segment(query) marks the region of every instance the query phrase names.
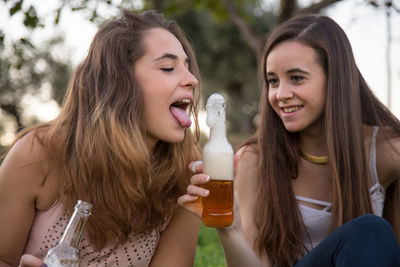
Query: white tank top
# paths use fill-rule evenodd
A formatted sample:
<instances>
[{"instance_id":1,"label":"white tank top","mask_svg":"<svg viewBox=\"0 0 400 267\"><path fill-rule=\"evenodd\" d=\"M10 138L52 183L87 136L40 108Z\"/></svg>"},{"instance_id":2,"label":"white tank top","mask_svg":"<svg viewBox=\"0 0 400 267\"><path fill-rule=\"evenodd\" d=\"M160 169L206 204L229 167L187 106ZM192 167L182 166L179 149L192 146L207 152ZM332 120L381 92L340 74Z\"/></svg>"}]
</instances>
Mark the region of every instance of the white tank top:
<instances>
[{"instance_id":1,"label":"white tank top","mask_svg":"<svg viewBox=\"0 0 400 267\"><path fill-rule=\"evenodd\" d=\"M324 207L323 209L317 209L299 203L298 205L302 216L306 231L303 232L304 245L309 251L318 245L322 240L328 236L331 216L331 210L332 204L329 202L322 201L300 196L296 196L296 199L305 202L318 205ZM370 189L371 200L373 211L375 215L382 216L385 196L385 191L378 179L376 167L376 137L379 127L374 125L371 139L369 155L369 163L371 175L374 182L374 184Z\"/></svg>"}]
</instances>

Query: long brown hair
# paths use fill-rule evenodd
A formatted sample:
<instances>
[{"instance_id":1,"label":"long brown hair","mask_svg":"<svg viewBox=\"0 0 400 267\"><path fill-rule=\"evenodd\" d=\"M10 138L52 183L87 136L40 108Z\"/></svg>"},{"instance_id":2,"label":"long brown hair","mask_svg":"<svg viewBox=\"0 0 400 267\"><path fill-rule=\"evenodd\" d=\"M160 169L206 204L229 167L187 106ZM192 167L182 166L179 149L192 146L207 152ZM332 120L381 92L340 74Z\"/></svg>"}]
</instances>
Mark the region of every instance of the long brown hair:
<instances>
[{"instance_id":1,"label":"long brown hair","mask_svg":"<svg viewBox=\"0 0 400 267\"><path fill-rule=\"evenodd\" d=\"M124 10L121 18L107 23L99 29L93 40L86 58L77 68L70 81L62 110L57 118L53 121L35 128L36 136L50 154L55 154L64 167L65 177L60 186L60 200L70 213L78 198L93 203L93 210L87 226L89 238L98 250L103 247L110 241L125 242L130 233L139 233L162 225L175 209L177 198L184 193L190 178L188 163L199 158L198 140L199 136L199 128L197 118L200 88L194 89L194 100L189 112L194 120L194 134L187 128L182 143L172 144L159 141L151 152L146 146L145 139L146 132L143 113L144 103L140 86L134 74L134 63L145 54L144 33L153 28L162 28L172 33L180 42L190 61L189 70L200 80L198 68L194 53L186 38L174 21L167 21L162 15L150 10L139 15ZM23 131L21 136L32 130Z\"/></svg>"},{"instance_id":2,"label":"long brown hair","mask_svg":"<svg viewBox=\"0 0 400 267\"><path fill-rule=\"evenodd\" d=\"M331 231L349 220L365 213L372 213L368 183L370 176L364 143L363 125L393 126L400 133L400 123L395 117L372 93L356 65L349 40L338 24L326 16L306 15L294 18L279 26L270 36L264 50L262 66L264 85L260 107L260 124L254 139L247 144L256 144L259 156L259 165L257 201L255 220L259 233L255 242L260 253L265 252L276 266L292 266L305 252L302 237L304 226L292 188L291 180L296 178L299 161L299 134L288 132L268 101L268 82L266 78L266 59L270 51L279 43L290 40L300 42L309 46L315 50L318 60L327 77L326 91L326 106L323 114L324 126L323 135L327 142L330 170L328 182L332 185L333 199Z\"/></svg>"}]
</instances>

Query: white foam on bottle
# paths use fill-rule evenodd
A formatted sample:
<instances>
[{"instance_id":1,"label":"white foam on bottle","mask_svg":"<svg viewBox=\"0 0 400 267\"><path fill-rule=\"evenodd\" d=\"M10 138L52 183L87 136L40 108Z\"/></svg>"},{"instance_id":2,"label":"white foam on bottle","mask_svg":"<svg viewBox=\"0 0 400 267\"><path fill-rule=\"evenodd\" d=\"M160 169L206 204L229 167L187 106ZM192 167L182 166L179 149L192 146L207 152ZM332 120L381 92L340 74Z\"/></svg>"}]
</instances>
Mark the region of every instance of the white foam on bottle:
<instances>
[{"instance_id":1,"label":"white foam on bottle","mask_svg":"<svg viewBox=\"0 0 400 267\"><path fill-rule=\"evenodd\" d=\"M233 159L234 153L231 145L228 141L226 137L225 114L224 108L217 110L214 102L225 103L224 98L218 94L213 94L208 98L207 105L207 125L212 129L213 133L210 132L210 138L203 148L203 172L209 175L214 180L220 180L233 181L233 172L234 168L233 163ZM218 116L218 110L220 113Z\"/></svg>"}]
</instances>

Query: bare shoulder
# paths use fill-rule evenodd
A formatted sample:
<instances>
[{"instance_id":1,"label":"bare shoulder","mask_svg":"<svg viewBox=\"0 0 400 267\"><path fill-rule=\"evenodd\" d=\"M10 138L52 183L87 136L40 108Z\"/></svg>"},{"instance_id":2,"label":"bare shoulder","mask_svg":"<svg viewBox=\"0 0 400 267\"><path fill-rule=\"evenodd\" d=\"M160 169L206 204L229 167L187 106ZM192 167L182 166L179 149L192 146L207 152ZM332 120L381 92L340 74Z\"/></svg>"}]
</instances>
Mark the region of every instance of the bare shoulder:
<instances>
[{"instance_id":1,"label":"bare shoulder","mask_svg":"<svg viewBox=\"0 0 400 267\"><path fill-rule=\"evenodd\" d=\"M238 155L238 161L236 169L235 182L239 188L248 187L249 183L251 185L256 182L257 175L258 171L258 156L257 151L253 144L248 146L245 146L240 148L236 154Z\"/></svg>"},{"instance_id":2,"label":"bare shoulder","mask_svg":"<svg viewBox=\"0 0 400 267\"><path fill-rule=\"evenodd\" d=\"M376 154L377 166L379 177L383 184L385 188L386 187L396 180L400 179L400 134L391 128L387 127L382 127L378 132L376 142Z\"/></svg>"},{"instance_id":3,"label":"bare shoulder","mask_svg":"<svg viewBox=\"0 0 400 267\"><path fill-rule=\"evenodd\" d=\"M4 159L1 166L0 171L1 177L1 181L5 180L11 182L15 181L18 182L28 182L29 184L34 183L36 179L31 177L36 177L38 176L26 175L20 175L29 173L36 174L41 164L40 164L44 158L44 150L34 135L34 133L29 133L17 141L11 148Z\"/></svg>"},{"instance_id":4,"label":"bare shoulder","mask_svg":"<svg viewBox=\"0 0 400 267\"><path fill-rule=\"evenodd\" d=\"M258 157L257 148L254 146L256 145L247 145L242 147L235 153L239 156L238 165L239 166L243 168L246 167L253 166L258 164Z\"/></svg>"},{"instance_id":5,"label":"bare shoulder","mask_svg":"<svg viewBox=\"0 0 400 267\"><path fill-rule=\"evenodd\" d=\"M52 192L43 192L44 187L50 191L55 191L49 186L44 186L48 172L49 166L52 164L46 151L33 132L31 132L19 139L12 147L4 159L0 168L0 195L7 196L12 199L12 194L22 194L26 201L33 201L37 204L41 204L38 198L41 195L45 195Z\"/></svg>"}]
</instances>

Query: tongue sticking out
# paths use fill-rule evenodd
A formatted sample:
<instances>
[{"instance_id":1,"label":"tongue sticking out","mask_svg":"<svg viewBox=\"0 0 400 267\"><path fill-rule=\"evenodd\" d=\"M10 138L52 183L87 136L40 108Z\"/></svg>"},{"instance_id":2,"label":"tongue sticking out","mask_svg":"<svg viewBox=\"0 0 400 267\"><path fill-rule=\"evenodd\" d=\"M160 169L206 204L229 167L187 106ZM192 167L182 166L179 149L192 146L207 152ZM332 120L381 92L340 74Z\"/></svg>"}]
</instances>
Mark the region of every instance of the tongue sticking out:
<instances>
[{"instance_id":1,"label":"tongue sticking out","mask_svg":"<svg viewBox=\"0 0 400 267\"><path fill-rule=\"evenodd\" d=\"M171 106L170 109L170 111L172 115L179 123L182 127L190 127L191 123L191 121L187 113L183 110L177 107Z\"/></svg>"}]
</instances>

